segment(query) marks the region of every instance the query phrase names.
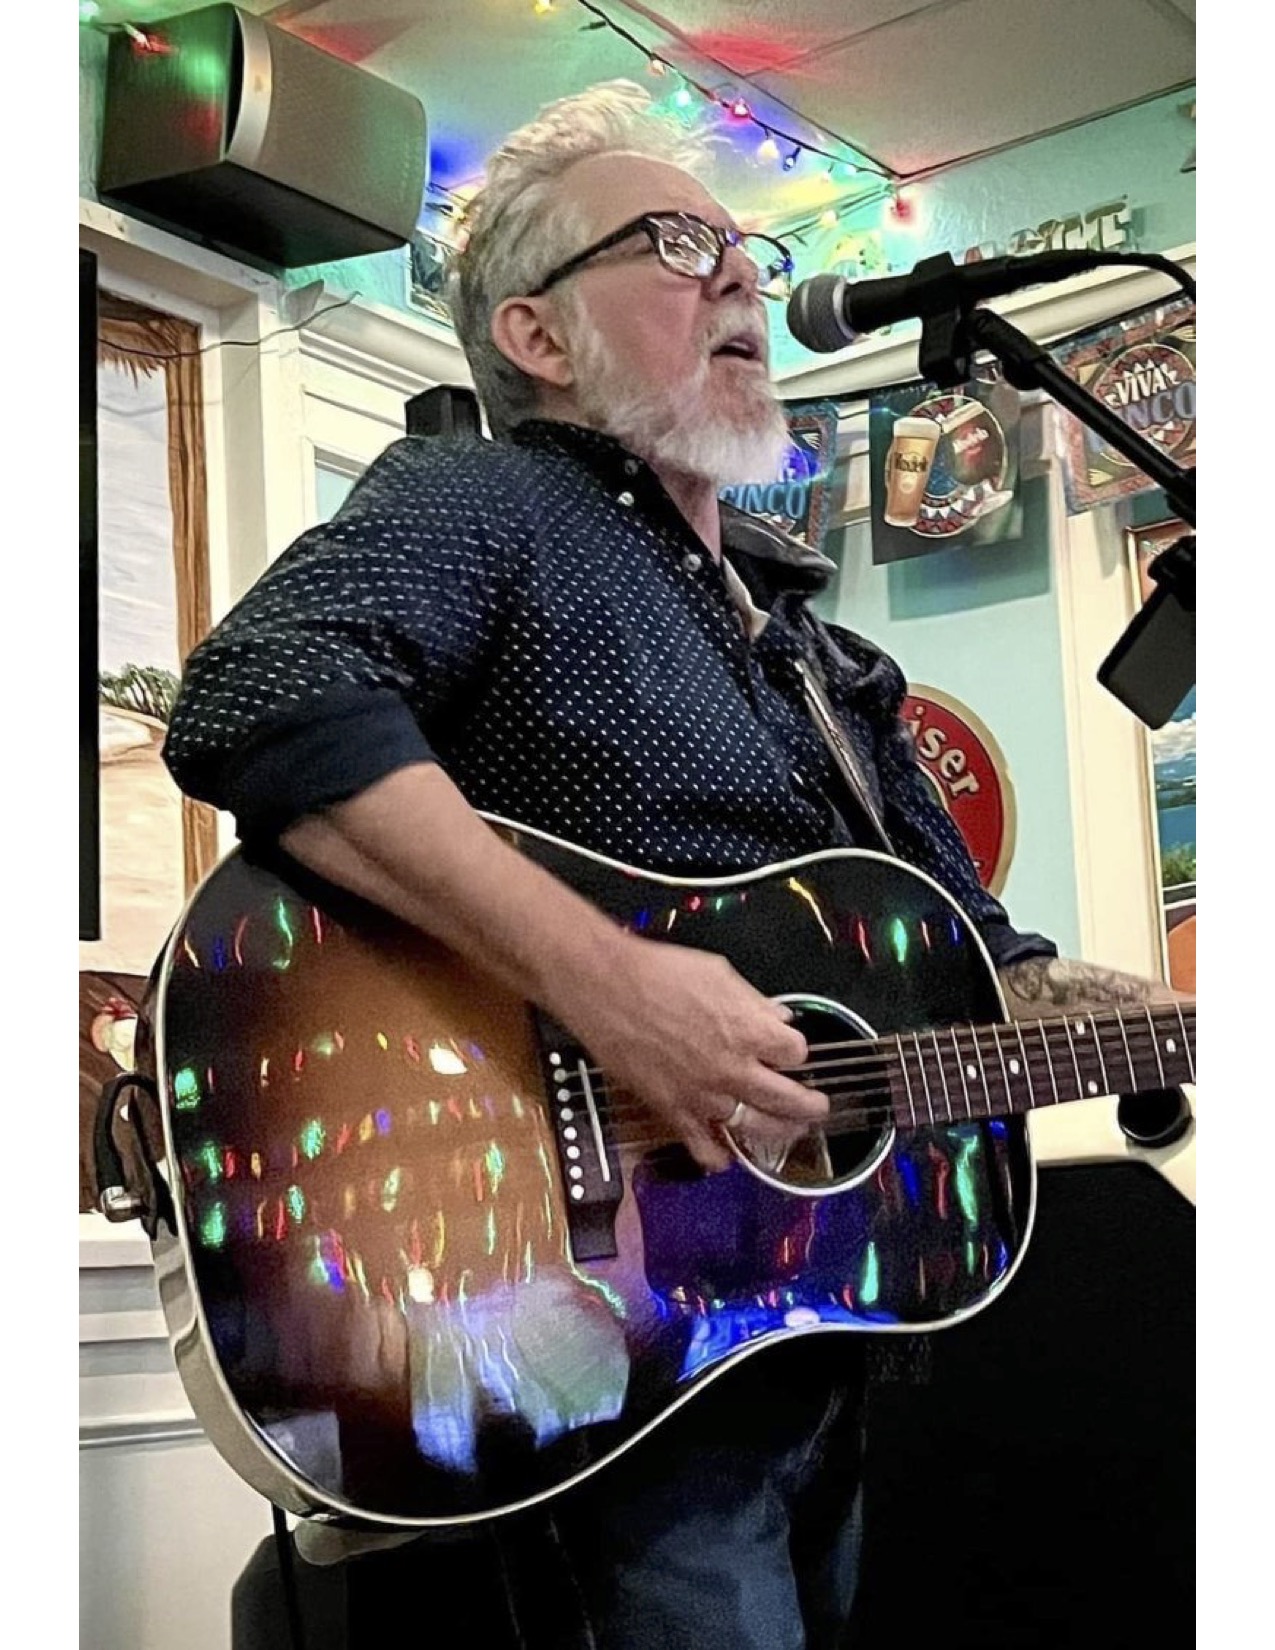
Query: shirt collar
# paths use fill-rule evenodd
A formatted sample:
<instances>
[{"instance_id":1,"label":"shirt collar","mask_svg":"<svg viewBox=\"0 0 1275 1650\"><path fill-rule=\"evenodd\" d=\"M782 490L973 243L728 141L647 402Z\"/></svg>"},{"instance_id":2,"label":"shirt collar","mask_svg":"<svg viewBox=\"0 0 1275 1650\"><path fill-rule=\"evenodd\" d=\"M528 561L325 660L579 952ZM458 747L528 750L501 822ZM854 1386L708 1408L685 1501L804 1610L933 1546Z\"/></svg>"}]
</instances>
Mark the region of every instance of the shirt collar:
<instances>
[{"instance_id":1,"label":"shirt collar","mask_svg":"<svg viewBox=\"0 0 1275 1650\"><path fill-rule=\"evenodd\" d=\"M752 597L768 607L776 596L790 591L807 597L825 589L837 565L819 551L805 545L773 525L724 501L719 504L723 547ZM556 420L528 419L515 426L509 438L518 445L534 449L558 451L590 470L608 487L634 488L635 482L651 483L657 480L648 465L611 436L590 428Z\"/></svg>"}]
</instances>

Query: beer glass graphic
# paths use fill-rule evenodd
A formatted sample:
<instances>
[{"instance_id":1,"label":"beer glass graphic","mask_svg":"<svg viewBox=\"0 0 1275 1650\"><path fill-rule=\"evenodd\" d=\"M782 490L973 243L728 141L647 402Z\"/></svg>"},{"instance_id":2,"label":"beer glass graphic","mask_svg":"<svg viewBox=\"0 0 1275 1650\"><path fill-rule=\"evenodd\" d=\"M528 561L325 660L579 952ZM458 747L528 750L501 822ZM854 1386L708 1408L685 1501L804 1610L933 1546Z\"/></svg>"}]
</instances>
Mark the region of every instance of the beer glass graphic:
<instances>
[{"instance_id":1,"label":"beer glass graphic","mask_svg":"<svg viewBox=\"0 0 1275 1650\"><path fill-rule=\"evenodd\" d=\"M896 419L885 465L886 499L883 521L892 526L910 528L917 520L942 430L937 422L929 418L904 416Z\"/></svg>"}]
</instances>

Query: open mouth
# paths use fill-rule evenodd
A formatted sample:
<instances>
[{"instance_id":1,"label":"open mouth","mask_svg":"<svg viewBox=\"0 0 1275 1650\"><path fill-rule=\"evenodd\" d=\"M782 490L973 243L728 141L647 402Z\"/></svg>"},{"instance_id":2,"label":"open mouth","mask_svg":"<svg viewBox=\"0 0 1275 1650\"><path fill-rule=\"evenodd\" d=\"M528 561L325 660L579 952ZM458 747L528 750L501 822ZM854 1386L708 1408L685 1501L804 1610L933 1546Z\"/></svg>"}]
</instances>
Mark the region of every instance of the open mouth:
<instances>
[{"instance_id":1,"label":"open mouth","mask_svg":"<svg viewBox=\"0 0 1275 1650\"><path fill-rule=\"evenodd\" d=\"M711 351L712 357L725 356L757 362L762 360L762 350L759 341L751 334L738 334L727 339Z\"/></svg>"}]
</instances>

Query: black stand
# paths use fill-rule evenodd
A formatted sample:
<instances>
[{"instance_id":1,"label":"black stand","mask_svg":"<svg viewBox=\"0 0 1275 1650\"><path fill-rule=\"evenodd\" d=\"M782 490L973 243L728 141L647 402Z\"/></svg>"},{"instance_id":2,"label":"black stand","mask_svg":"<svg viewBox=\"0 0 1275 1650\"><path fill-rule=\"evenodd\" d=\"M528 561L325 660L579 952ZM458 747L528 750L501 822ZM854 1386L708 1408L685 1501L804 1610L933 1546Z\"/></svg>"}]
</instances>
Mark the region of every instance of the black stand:
<instances>
[{"instance_id":1,"label":"black stand","mask_svg":"<svg viewBox=\"0 0 1275 1650\"><path fill-rule=\"evenodd\" d=\"M1197 519L1195 471L1181 469L1152 443L1125 424L1113 411L1069 378L1043 347L992 310L960 306L924 320L918 362L922 376L944 389L969 381L974 351L984 349L1001 361L1007 381L1019 390L1042 389L1161 487L1175 512L1193 528ZM1149 570L1158 587L1098 670L1098 681L1150 727L1162 726L1195 682L1195 541L1193 535L1181 539L1155 559Z\"/></svg>"},{"instance_id":2,"label":"black stand","mask_svg":"<svg viewBox=\"0 0 1275 1650\"><path fill-rule=\"evenodd\" d=\"M478 398L472 390L460 386L438 385L409 399L405 409L406 434L424 436L480 436L482 432Z\"/></svg>"}]
</instances>

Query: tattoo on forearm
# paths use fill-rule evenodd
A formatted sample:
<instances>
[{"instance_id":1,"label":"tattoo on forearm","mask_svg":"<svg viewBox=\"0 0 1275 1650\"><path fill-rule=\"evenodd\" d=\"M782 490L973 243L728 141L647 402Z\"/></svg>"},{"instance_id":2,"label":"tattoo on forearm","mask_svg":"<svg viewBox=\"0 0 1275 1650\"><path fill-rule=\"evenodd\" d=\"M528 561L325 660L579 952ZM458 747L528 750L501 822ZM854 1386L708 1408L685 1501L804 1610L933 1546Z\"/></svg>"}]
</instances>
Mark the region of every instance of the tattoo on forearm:
<instances>
[{"instance_id":1,"label":"tattoo on forearm","mask_svg":"<svg viewBox=\"0 0 1275 1650\"><path fill-rule=\"evenodd\" d=\"M1067 959L1035 957L1012 964L999 974L1011 1014L1020 1007L1036 1017L1068 1012L1078 1008L1108 1007L1171 1000L1176 994L1162 982L1149 980L1121 972Z\"/></svg>"}]
</instances>

